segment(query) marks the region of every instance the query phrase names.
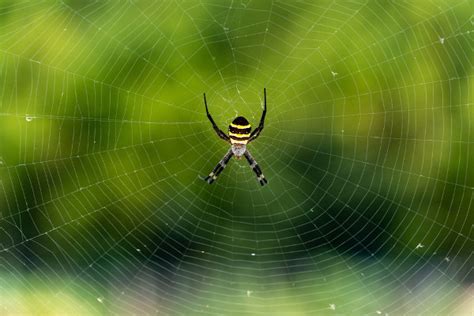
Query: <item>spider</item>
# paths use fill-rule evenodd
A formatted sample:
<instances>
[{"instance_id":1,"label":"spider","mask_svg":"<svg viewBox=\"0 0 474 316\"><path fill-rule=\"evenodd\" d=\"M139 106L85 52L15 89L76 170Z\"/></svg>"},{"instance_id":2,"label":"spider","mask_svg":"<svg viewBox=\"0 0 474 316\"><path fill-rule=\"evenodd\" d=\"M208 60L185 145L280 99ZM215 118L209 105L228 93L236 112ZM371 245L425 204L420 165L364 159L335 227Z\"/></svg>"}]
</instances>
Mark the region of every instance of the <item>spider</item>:
<instances>
[{"instance_id":1,"label":"spider","mask_svg":"<svg viewBox=\"0 0 474 316\"><path fill-rule=\"evenodd\" d=\"M205 92L204 95L204 102L206 109L207 116L211 123L215 131L220 138L231 144L231 147L213 170L204 180L210 184L213 183L224 169L231 158L235 155L237 159L241 159L244 155L250 166L255 173L259 182L263 186L268 183L259 166L246 147L248 143L256 139L260 134L263 129L266 112L266 90L264 87L264 107L258 127L251 131L251 126L247 119L241 116L236 117L229 126L229 131L228 135L219 129L209 112Z\"/></svg>"}]
</instances>

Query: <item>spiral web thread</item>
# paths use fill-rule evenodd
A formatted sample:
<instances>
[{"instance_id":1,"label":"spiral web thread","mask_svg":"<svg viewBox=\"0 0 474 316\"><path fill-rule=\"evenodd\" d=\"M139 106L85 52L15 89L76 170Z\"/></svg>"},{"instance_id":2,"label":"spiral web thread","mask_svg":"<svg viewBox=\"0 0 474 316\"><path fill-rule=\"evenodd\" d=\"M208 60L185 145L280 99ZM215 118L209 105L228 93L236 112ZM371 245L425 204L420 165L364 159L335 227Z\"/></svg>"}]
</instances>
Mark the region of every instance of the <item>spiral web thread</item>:
<instances>
[{"instance_id":1,"label":"spiral web thread","mask_svg":"<svg viewBox=\"0 0 474 316\"><path fill-rule=\"evenodd\" d=\"M0 2L0 118L3 134L0 150L0 308L13 313L30 311L27 301L39 302L43 310L96 313L264 313L338 313L391 314L432 312L462 314L472 308L472 275L472 201L474 186L472 159L472 19L469 2L373 3L363 1L311 3L208 2L72 1ZM261 115L264 86L268 94L268 115L263 133L249 148L270 182L262 189L245 161L233 160L211 187L202 180L225 154L228 146L216 137L205 115L201 93L206 92L211 113L223 131L234 116L245 115L255 128Z\"/></svg>"}]
</instances>

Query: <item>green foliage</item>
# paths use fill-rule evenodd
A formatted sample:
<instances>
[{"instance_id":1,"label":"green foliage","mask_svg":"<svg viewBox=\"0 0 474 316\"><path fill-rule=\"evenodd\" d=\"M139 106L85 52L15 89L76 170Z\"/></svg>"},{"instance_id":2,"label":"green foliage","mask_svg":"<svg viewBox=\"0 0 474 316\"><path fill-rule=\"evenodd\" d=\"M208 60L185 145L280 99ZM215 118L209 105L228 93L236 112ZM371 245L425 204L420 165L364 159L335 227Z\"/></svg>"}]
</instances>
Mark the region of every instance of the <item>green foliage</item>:
<instances>
[{"instance_id":1,"label":"green foliage","mask_svg":"<svg viewBox=\"0 0 474 316\"><path fill-rule=\"evenodd\" d=\"M74 274L93 262L105 270L117 268L116 259L132 270L141 253L130 255L137 242L148 256L166 257L170 261L181 261L179 247L223 252L211 261L224 271L228 256L240 257L243 272L258 240L269 249L282 248L288 252L267 255L270 261L296 259L303 253L317 257L328 249L366 256L379 253L384 261L406 255L409 263L439 253L467 258L473 251L468 245L473 222L472 199L474 185L473 148L472 22L472 4L443 1L344 3L242 3L161 1L154 6L146 1L40 1L30 6L28 1L0 1L0 124L2 131L0 146L0 248L11 254L1 265L9 271L18 266L27 271ZM270 182L269 188L260 189L245 161L232 161L216 184L208 186L198 178L210 171L227 149L215 136L205 116L201 93L207 92L210 109L222 129L237 113L247 116L255 127L260 116L263 87L268 88L268 120L261 138L250 146ZM273 296L263 302L246 295L243 284L253 278L238 281L243 296L232 304L232 292L210 300L219 311L239 305L266 312L265 307L281 303L279 297L297 297L294 302L302 311L328 307L338 288L359 286L360 280L348 280L348 284L310 285L300 292L289 286L294 280L283 280ZM355 302L371 299L350 287L347 294L338 299ZM314 301L319 307L307 303L318 290L327 295ZM145 248L172 242L174 250ZM260 227L284 232L277 236L256 229ZM92 280L114 283L107 273ZM362 313L372 313L377 306L363 304ZM409 252L420 243L426 246L421 253ZM349 304L342 311L349 313L355 305ZM368 292L384 287L375 283Z\"/></svg>"}]
</instances>

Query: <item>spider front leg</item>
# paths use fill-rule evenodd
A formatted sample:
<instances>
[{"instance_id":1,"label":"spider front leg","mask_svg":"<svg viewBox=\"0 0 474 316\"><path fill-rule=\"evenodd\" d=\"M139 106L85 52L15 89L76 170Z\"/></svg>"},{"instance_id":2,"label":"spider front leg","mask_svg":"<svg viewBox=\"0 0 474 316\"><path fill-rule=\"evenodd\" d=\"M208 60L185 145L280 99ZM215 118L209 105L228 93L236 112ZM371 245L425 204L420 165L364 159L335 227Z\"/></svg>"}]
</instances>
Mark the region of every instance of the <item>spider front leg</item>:
<instances>
[{"instance_id":1,"label":"spider front leg","mask_svg":"<svg viewBox=\"0 0 474 316\"><path fill-rule=\"evenodd\" d=\"M268 182L263 174L261 169L255 160L251 155L249 151L247 150L244 154L250 166L257 176L257 178L261 185L263 186L268 183Z\"/></svg>"},{"instance_id":2,"label":"spider front leg","mask_svg":"<svg viewBox=\"0 0 474 316\"><path fill-rule=\"evenodd\" d=\"M216 166L213 170L204 180L210 184L214 182L222 171L223 171L231 157L233 156L233 152L231 148L229 150L223 158Z\"/></svg>"},{"instance_id":3,"label":"spider front leg","mask_svg":"<svg viewBox=\"0 0 474 316\"><path fill-rule=\"evenodd\" d=\"M203 94L204 98L204 102L207 116L211 123L216 133L219 137L227 142L230 142L230 140L229 136L222 131L223 130L220 130L209 112L207 102L205 93Z\"/></svg>"},{"instance_id":4,"label":"spider front leg","mask_svg":"<svg viewBox=\"0 0 474 316\"><path fill-rule=\"evenodd\" d=\"M262 131L264 127L264 125L266 113L267 106L266 105L266 88L264 88L264 108L258 127L253 130L250 135L248 142L250 142L254 140L259 136Z\"/></svg>"}]
</instances>

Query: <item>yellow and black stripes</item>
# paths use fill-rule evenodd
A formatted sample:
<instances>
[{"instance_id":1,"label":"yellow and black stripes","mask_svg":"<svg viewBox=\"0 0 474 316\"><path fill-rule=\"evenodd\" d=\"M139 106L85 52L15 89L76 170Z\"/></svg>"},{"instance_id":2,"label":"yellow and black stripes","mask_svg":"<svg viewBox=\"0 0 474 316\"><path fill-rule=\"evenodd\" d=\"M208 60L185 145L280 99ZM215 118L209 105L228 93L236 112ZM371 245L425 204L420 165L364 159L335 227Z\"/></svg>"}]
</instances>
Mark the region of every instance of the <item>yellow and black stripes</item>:
<instances>
[{"instance_id":1,"label":"yellow and black stripes","mask_svg":"<svg viewBox=\"0 0 474 316\"><path fill-rule=\"evenodd\" d=\"M246 145L256 139L263 130L267 107L266 102L266 90L264 87L264 106L260 122L256 129L252 130L251 126L247 119L241 116L236 117L229 125L228 135L219 129L209 112L205 93L203 96L206 112L206 114L216 133L220 138L231 144L231 148L224 157L213 170L204 180L210 184L213 183L224 169L231 158L234 154L239 160L244 154L251 168L255 173L260 184L263 186L268 183L259 166L247 150Z\"/></svg>"},{"instance_id":2,"label":"yellow and black stripes","mask_svg":"<svg viewBox=\"0 0 474 316\"><path fill-rule=\"evenodd\" d=\"M248 141L250 137L251 133L251 126L247 120L243 117L239 116L239 117L235 118L229 126L229 137L232 144L243 144L245 145Z\"/></svg>"}]
</instances>

